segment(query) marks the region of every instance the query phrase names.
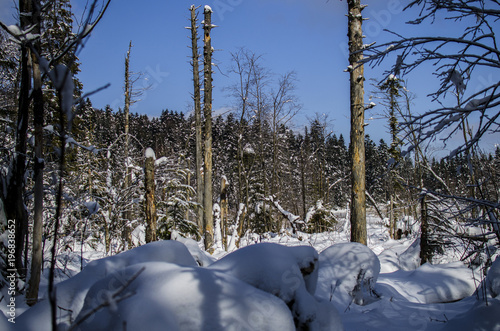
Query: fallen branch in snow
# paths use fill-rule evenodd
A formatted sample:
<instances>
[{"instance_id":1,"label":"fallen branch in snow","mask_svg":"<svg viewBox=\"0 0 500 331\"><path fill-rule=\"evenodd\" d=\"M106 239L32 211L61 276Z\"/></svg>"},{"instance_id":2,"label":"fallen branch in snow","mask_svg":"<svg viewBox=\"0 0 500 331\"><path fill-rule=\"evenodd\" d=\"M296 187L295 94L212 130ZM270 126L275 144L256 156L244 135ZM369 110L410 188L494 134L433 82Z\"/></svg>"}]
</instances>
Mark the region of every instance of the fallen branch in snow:
<instances>
[{"instance_id":1,"label":"fallen branch in snow","mask_svg":"<svg viewBox=\"0 0 500 331\"><path fill-rule=\"evenodd\" d=\"M125 293L123 296L119 297L124 290L147 268L143 267L137 272L124 284L109 297L110 298L89 311L79 319L72 325L69 327L68 331L72 331L81 324L87 319L101 309L108 306L112 306L119 302L124 300L136 294L133 292Z\"/></svg>"},{"instance_id":2,"label":"fallen branch in snow","mask_svg":"<svg viewBox=\"0 0 500 331\"><path fill-rule=\"evenodd\" d=\"M271 196L267 198L264 198L264 200L272 203L285 218L287 218L291 225L294 233L297 231L297 222L300 221L300 216L295 215L283 209L283 207L278 203L280 202L273 200L275 199Z\"/></svg>"}]
</instances>

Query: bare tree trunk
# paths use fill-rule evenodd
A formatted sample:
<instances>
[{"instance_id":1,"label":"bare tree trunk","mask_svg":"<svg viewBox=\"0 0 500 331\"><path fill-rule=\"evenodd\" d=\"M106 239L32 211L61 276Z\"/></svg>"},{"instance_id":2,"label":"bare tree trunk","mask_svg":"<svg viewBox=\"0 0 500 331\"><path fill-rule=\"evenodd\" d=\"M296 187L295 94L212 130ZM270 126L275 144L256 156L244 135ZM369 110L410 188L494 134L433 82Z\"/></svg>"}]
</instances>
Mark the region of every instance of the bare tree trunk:
<instances>
[{"instance_id":1,"label":"bare tree trunk","mask_svg":"<svg viewBox=\"0 0 500 331\"><path fill-rule=\"evenodd\" d=\"M40 53L40 43L36 41L34 48L38 54L32 54L33 83L34 121L35 148L34 167L34 208L33 231L32 256L30 275L26 296L27 304L31 306L37 302L42 264L43 263L42 256L43 214L43 170L44 166L43 151L44 99L43 101L42 82L39 61L38 57ZM39 1L34 1L32 17L35 27L34 34L40 34L40 5Z\"/></svg>"},{"instance_id":2,"label":"bare tree trunk","mask_svg":"<svg viewBox=\"0 0 500 331\"><path fill-rule=\"evenodd\" d=\"M199 233L203 235L203 207L202 209L203 203L204 183L202 171L203 163L202 129L201 110L201 91L200 86L199 63L198 43L196 7L193 4L190 9L191 13L191 22L192 58L194 93L193 97L194 101L195 121L196 143L196 171L197 193L197 203L199 204L198 211L198 223Z\"/></svg>"},{"instance_id":3,"label":"bare tree trunk","mask_svg":"<svg viewBox=\"0 0 500 331\"><path fill-rule=\"evenodd\" d=\"M431 248L429 244L429 232L427 212L426 194L424 193L421 197L420 203L421 225L420 253L421 265L431 261L432 257L432 253Z\"/></svg>"},{"instance_id":4,"label":"bare tree trunk","mask_svg":"<svg viewBox=\"0 0 500 331\"><path fill-rule=\"evenodd\" d=\"M223 176L222 179L221 183L220 204L221 214L220 212L221 225L220 223L223 248L227 251L227 223L226 221L228 213L227 187L227 180L225 176Z\"/></svg>"},{"instance_id":5,"label":"bare tree trunk","mask_svg":"<svg viewBox=\"0 0 500 331\"><path fill-rule=\"evenodd\" d=\"M205 137L204 141L205 145L204 158L205 163L204 180L204 236L205 248L210 254L213 250L214 239L213 238L214 229L213 216L212 185L212 53L211 38L210 33L212 28L211 17L212 11L209 6L205 6L204 13L204 106L205 128Z\"/></svg>"},{"instance_id":6,"label":"bare tree trunk","mask_svg":"<svg viewBox=\"0 0 500 331\"><path fill-rule=\"evenodd\" d=\"M396 219L394 211L394 197L392 193L391 192L390 199L390 209L389 213L390 233L390 238L395 239L396 227Z\"/></svg>"},{"instance_id":7,"label":"bare tree trunk","mask_svg":"<svg viewBox=\"0 0 500 331\"><path fill-rule=\"evenodd\" d=\"M25 274L25 270L23 262L23 255L28 226L27 213L24 206L24 196L25 186L24 177L26 169L27 134L28 128L31 81L30 76L31 69L30 52L26 45L22 43L21 48L21 78L20 87L16 130L15 137L15 151L12 168L12 176L8 185L7 195L5 204L6 218L15 221L15 268L22 278ZM28 0L19 0L19 9L20 13L32 13L32 2ZM21 29L26 29L30 24L29 15L20 15L21 19Z\"/></svg>"},{"instance_id":8,"label":"bare tree trunk","mask_svg":"<svg viewBox=\"0 0 500 331\"><path fill-rule=\"evenodd\" d=\"M367 244L365 192L365 172L364 119L364 67L360 62L363 58L362 50L363 48L362 19L361 12L365 6L360 5L360 0L350 0L348 3L348 33L349 39L350 85L351 123L351 129L350 136L352 151L352 176L351 180L352 184L351 205L351 241Z\"/></svg>"},{"instance_id":9,"label":"bare tree trunk","mask_svg":"<svg viewBox=\"0 0 500 331\"><path fill-rule=\"evenodd\" d=\"M301 177L301 188L302 208L302 219L306 218L307 211L306 200L306 185L305 180L306 164L306 158L304 155L303 143L300 150L300 157L301 163L300 161Z\"/></svg>"},{"instance_id":10,"label":"bare tree trunk","mask_svg":"<svg viewBox=\"0 0 500 331\"><path fill-rule=\"evenodd\" d=\"M157 240L156 234L157 224L157 220L155 198L155 156L154 152L150 147L146 150L145 173L145 205L146 227L145 237L146 243L152 242Z\"/></svg>"},{"instance_id":11,"label":"bare tree trunk","mask_svg":"<svg viewBox=\"0 0 500 331\"><path fill-rule=\"evenodd\" d=\"M131 178L128 161L129 157L129 112L131 103L132 87L130 76L130 56L132 44L130 40L129 46L125 60L125 82L124 93L125 97L124 112L124 118L125 147L125 169L124 188L125 192L130 186ZM132 230L129 224L131 220L131 211L127 209L124 213L123 217L126 223L124 227L123 240L127 243L129 248L132 246Z\"/></svg>"},{"instance_id":12,"label":"bare tree trunk","mask_svg":"<svg viewBox=\"0 0 500 331\"><path fill-rule=\"evenodd\" d=\"M111 243L110 233L109 228L108 219L111 213L111 205L110 205L108 213L108 217L105 217L104 224L104 232L105 248L105 252L107 256L110 253Z\"/></svg>"}]
</instances>

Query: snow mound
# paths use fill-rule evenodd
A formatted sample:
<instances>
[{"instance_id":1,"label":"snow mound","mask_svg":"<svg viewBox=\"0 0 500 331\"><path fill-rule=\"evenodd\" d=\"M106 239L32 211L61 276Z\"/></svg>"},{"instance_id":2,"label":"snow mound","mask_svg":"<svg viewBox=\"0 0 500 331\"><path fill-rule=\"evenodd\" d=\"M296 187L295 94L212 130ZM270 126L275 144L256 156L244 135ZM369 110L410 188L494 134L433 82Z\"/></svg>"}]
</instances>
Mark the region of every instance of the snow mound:
<instances>
[{"instance_id":1,"label":"snow mound","mask_svg":"<svg viewBox=\"0 0 500 331\"><path fill-rule=\"evenodd\" d=\"M0 312L0 330L5 331L10 331L11 329L10 324L12 323L8 322L7 318L4 314Z\"/></svg>"},{"instance_id":2,"label":"snow mound","mask_svg":"<svg viewBox=\"0 0 500 331\"><path fill-rule=\"evenodd\" d=\"M275 294L286 302L290 302L294 297L297 287L302 284L313 294L316 286L317 278L317 272L318 254L314 248L305 246L288 247L277 244L269 243L262 243L244 247L227 255L221 259L213 263L209 268L225 272L241 280L267 292Z\"/></svg>"},{"instance_id":3,"label":"snow mound","mask_svg":"<svg viewBox=\"0 0 500 331\"><path fill-rule=\"evenodd\" d=\"M173 240L178 241L184 244L187 248L199 266L206 267L213 263L216 259L201 249L197 242L193 239L187 238L182 237L177 231L172 231L171 238Z\"/></svg>"},{"instance_id":4,"label":"snow mound","mask_svg":"<svg viewBox=\"0 0 500 331\"><path fill-rule=\"evenodd\" d=\"M88 291L92 285L109 274L132 265L147 262L165 262L174 263L187 266L197 266L195 261L187 249L182 243L174 241L158 241L112 256L90 262L82 271L73 277L56 285L58 312L59 319L64 320L73 319L80 311L83 305L84 299ZM21 330L51 330L50 313L50 305L47 298L34 306L19 317L16 321Z\"/></svg>"},{"instance_id":5,"label":"snow mound","mask_svg":"<svg viewBox=\"0 0 500 331\"><path fill-rule=\"evenodd\" d=\"M400 270L401 268L399 260L399 256L397 252L395 250L391 249L385 249L379 254L378 255L379 260L381 264L381 269L380 273L389 273Z\"/></svg>"},{"instance_id":6,"label":"snow mound","mask_svg":"<svg viewBox=\"0 0 500 331\"><path fill-rule=\"evenodd\" d=\"M446 323L446 324L442 331L466 330L471 331L500 331L500 320L499 316L500 308L500 300L496 299L488 300L488 305L483 301L479 301L468 311L463 314L459 314L458 316Z\"/></svg>"},{"instance_id":7,"label":"snow mound","mask_svg":"<svg viewBox=\"0 0 500 331\"><path fill-rule=\"evenodd\" d=\"M466 267L462 262L455 262L453 263L438 265L425 264L413 271L406 271L402 270L387 274L382 274L379 279L378 283L388 285L404 297L410 302L427 304L434 303L443 303L456 301L472 295L475 290L475 285L471 270Z\"/></svg>"},{"instance_id":8,"label":"snow mound","mask_svg":"<svg viewBox=\"0 0 500 331\"><path fill-rule=\"evenodd\" d=\"M495 261L490 268L487 275L486 280L487 288L491 294L493 298L497 297L500 293L500 257L497 257Z\"/></svg>"},{"instance_id":9,"label":"snow mound","mask_svg":"<svg viewBox=\"0 0 500 331\"><path fill-rule=\"evenodd\" d=\"M376 300L376 296L374 292L374 287L380 272L380 262L377 256L366 246L358 243L343 243L336 244L328 248L319 255L318 288L315 294L325 300L331 301L336 305L338 309L344 309L353 302L359 305L366 305Z\"/></svg>"},{"instance_id":10,"label":"snow mound","mask_svg":"<svg viewBox=\"0 0 500 331\"><path fill-rule=\"evenodd\" d=\"M127 330L215 330L294 330L294 323L288 307L282 301L235 278L215 271L197 267L185 267L167 263L149 262L151 263L138 264L116 272L97 282L88 292L83 309L77 321L98 306L106 305L81 323L83 330L123 330L125 325ZM109 285L113 284L120 285L115 279L132 280L117 296L120 289Z\"/></svg>"},{"instance_id":11,"label":"snow mound","mask_svg":"<svg viewBox=\"0 0 500 331\"><path fill-rule=\"evenodd\" d=\"M420 237L412 243L408 249L401 254L398 259L399 260L399 264L402 270L409 271L417 269L421 265L420 250Z\"/></svg>"},{"instance_id":12,"label":"snow mound","mask_svg":"<svg viewBox=\"0 0 500 331\"><path fill-rule=\"evenodd\" d=\"M342 325L338 314L332 305L318 301L313 296L316 288L318 275L318 254L314 248L305 246L288 247L277 244L263 243L244 247L226 256L210 265L209 269L216 270L235 277L266 292L270 293L280 298L289 306L298 329L305 328L311 330L342 330Z\"/></svg>"}]
</instances>

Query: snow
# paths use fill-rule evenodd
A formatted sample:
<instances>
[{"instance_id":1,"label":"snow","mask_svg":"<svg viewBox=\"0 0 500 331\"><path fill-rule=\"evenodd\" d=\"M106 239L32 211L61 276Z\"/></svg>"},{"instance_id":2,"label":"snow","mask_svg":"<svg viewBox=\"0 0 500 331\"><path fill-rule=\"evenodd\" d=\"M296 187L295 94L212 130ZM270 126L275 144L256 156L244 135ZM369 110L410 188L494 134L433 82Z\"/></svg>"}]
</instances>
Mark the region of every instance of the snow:
<instances>
[{"instance_id":1,"label":"snow","mask_svg":"<svg viewBox=\"0 0 500 331\"><path fill-rule=\"evenodd\" d=\"M213 263L216 259L209 254L202 250L199 245L195 240L189 238L185 238L181 236L178 232L174 230L171 234L171 238L184 244L197 263L197 265L205 267Z\"/></svg>"},{"instance_id":2,"label":"snow","mask_svg":"<svg viewBox=\"0 0 500 331\"><path fill-rule=\"evenodd\" d=\"M82 33L83 35L87 35L92 30L93 26L92 24L87 24L85 27L84 31Z\"/></svg>"},{"instance_id":3,"label":"snow","mask_svg":"<svg viewBox=\"0 0 500 331\"><path fill-rule=\"evenodd\" d=\"M4 314L0 314L0 330L5 331L10 331L11 329L10 325L12 324L9 321L8 323L7 317L4 316Z\"/></svg>"},{"instance_id":4,"label":"snow","mask_svg":"<svg viewBox=\"0 0 500 331\"><path fill-rule=\"evenodd\" d=\"M462 75L456 70L450 70L449 73L449 79L455 87L458 93L461 94L465 91L465 86L466 88Z\"/></svg>"},{"instance_id":5,"label":"snow","mask_svg":"<svg viewBox=\"0 0 500 331\"><path fill-rule=\"evenodd\" d=\"M398 261L401 268L403 270L409 271L417 269L421 265L420 252L420 239L417 239L398 257Z\"/></svg>"},{"instance_id":6,"label":"snow","mask_svg":"<svg viewBox=\"0 0 500 331\"><path fill-rule=\"evenodd\" d=\"M314 248L306 246L292 247L287 247L272 243L264 243L244 247L209 265L209 269L223 271L239 279L255 286L267 292L275 294L286 302L289 302L294 299L296 286L289 287L287 283L294 282L303 284L311 294L314 294L317 280L317 272L318 254ZM290 279L290 282L282 282L281 276ZM275 277L278 273L279 277Z\"/></svg>"},{"instance_id":7,"label":"snow","mask_svg":"<svg viewBox=\"0 0 500 331\"><path fill-rule=\"evenodd\" d=\"M335 217L341 222L340 231L316 234L296 233L269 234L256 239L265 242L256 244L249 234L241 238L238 250L235 246L236 237L227 238L235 251L228 253L219 248L212 256L201 249L203 242L181 237L177 232L172 233L172 240L147 244L117 255L89 262L80 273L57 284L58 321L61 330L66 330L72 322L81 321L80 330L294 330L369 330L374 331L419 330L500 330L500 258L495 259L483 283L481 277L449 254L440 258L441 264L420 264L418 236L414 235L398 240L390 240L385 222L375 217L368 217L368 246L349 242L348 211L335 211ZM15 330L50 330L50 306L46 298L31 308L19 306ZM0 316L0 330L14 330L4 316ZM6 314L5 299L0 304L0 309ZM137 228L134 232L141 234L145 228ZM47 272L41 283L46 284ZM17 302L24 302L19 296Z\"/></svg>"},{"instance_id":8,"label":"snow","mask_svg":"<svg viewBox=\"0 0 500 331\"><path fill-rule=\"evenodd\" d=\"M377 256L367 247L358 243L341 243L332 246L324 251L319 256L319 284L316 295L326 300L332 301L339 309L343 310L353 302L359 305L362 305L373 302L377 298L373 290L380 272L380 262Z\"/></svg>"},{"instance_id":9,"label":"snow","mask_svg":"<svg viewBox=\"0 0 500 331\"><path fill-rule=\"evenodd\" d=\"M160 166L165 163L168 163L169 161L170 160L166 157L162 157L158 159L155 162L155 166Z\"/></svg>"},{"instance_id":10,"label":"snow","mask_svg":"<svg viewBox=\"0 0 500 331\"><path fill-rule=\"evenodd\" d=\"M209 269L219 271L232 276L259 289L276 296L283 300L291 309L292 314L299 326L309 330L342 330L340 318L334 307L325 302L316 299L313 295L315 291L318 277L318 254L314 248L307 246L288 247L271 243L262 243L242 248L226 256L210 265Z\"/></svg>"},{"instance_id":11,"label":"snow","mask_svg":"<svg viewBox=\"0 0 500 331\"><path fill-rule=\"evenodd\" d=\"M84 205L87 209L89 213L89 215L91 215L95 214L99 211L100 207L98 202L94 201L86 201L88 202L83 202Z\"/></svg>"},{"instance_id":12,"label":"snow","mask_svg":"<svg viewBox=\"0 0 500 331\"><path fill-rule=\"evenodd\" d=\"M154 160L156 160L156 158L154 150L151 148L147 148L145 152L145 157L146 159L151 158Z\"/></svg>"},{"instance_id":13,"label":"snow","mask_svg":"<svg viewBox=\"0 0 500 331\"><path fill-rule=\"evenodd\" d=\"M454 331L458 330L479 331L500 331L500 320L499 316L500 308L500 300L496 299L488 301L488 304L482 301L475 302L471 309L446 323L442 331Z\"/></svg>"},{"instance_id":14,"label":"snow","mask_svg":"<svg viewBox=\"0 0 500 331\"><path fill-rule=\"evenodd\" d=\"M243 149L245 154L251 154L251 155L255 154L255 150L253 148L250 144L246 144Z\"/></svg>"},{"instance_id":15,"label":"snow","mask_svg":"<svg viewBox=\"0 0 500 331\"><path fill-rule=\"evenodd\" d=\"M211 12L211 13L213 12L212 8L208 5L206 5L204 6L204 10L205 14L207 12Z\"/></svg>"},{"instance_id":16,"label":"snow","mask_svg":"<svg viewBox=\"0 0 500 331\"><path fill-rule=\"evenodd\" d=\"M57 297L57 305L65 309L59 310L59 314L63 320L70 317L68 312L73 312L72 316L73 320L76 314L81 310L88 291L93 284L111 273L129 266L146 262L167 262L176 263L180 265L193 266L197 265L195 261L185 246L181 243L174 241L161 241L142 246L122 253L114 256L105 258L91 262L77 275L56 285ZM50 305L47 299L45 299L20 316L16 322L20 330L51 330L50 319L46 316L50 314Z\"/></svg>"},{"instance_id":17,"label":"snow","mask_svg":"<svg viewBox=\"0 0 500 331\"><path fill-rule=\"evenodd\" d=\"M111 274L93 285L86 298L80 317L107 298L103 293L107 293L116 279L130 279L144 268L142 273L127 288L123 295L130 293L131 297L121 301L115 300L116 310L100 309L82 324L86 330L121 330L126 322L126 330L144 330L147 320L147 330L220 330L242 329L249 330L293 330L294 324L288 308L283 301L227 275L204 268L180 266L175 264L154 262L135 265Z\"/></svg>"},{"instance_id":18,"label":"snow","mask_svg":"<svg viewBox=\"0 0 500 331\"><path fill-rule=\"evenodd\" d=\"M412 271L399 270L392 273L381 275L378 283L388 285L411 302L427 304L434 303L443 303L456 301L472 295L475 290L475 285L471 270L466 267L460 261L448 264L440 265L432 265L427 263Z\"/></svg>"},{"instance_id":19,"label":"snow","mask_svg":"<svg viewBox=\"0 0 500 331\"><path fill-rule=\"evenodd\" d=\"M14 36L17 37L21 36L23 33L21 29L16 25L8 25L7 28L9 32L10 33Z\"/></svg>"},{"instance_id":20,"label":"snow","mask_svg":"<svg viewBox=\"0 0 500 331\"><path fill-rule=\"evenodd\" d=\"M492 265L487 275L486 282L487 288L493 297L497 297L500 293L500 257L497 257L495 261Z\"/></svg>"},{"instance_id":21,"label":"snow","mask_svg":"<svg viewBox=\"0 0 500 331\"><path fill-rule=\"evenodd\" d=\"M492 96L488 96L483 98L477 99L473 99L467 103L464 109L470 111L476 110L480 108L485 106L490 100L493 100Z\"/></svg>"},{"instance_id":22,"label":"snow","mask_svg":"<svg viewBox=\"0 0 500 331\"><path fill-rule=\"evenodd\" d=\"M214 245L215 249L217 249L222 250L223 248L222 238L221 219L221 209L219 204L218 203L214 203L213 208L213 212L215 224L214 231L214 240L215 244Z\"/></svg>"}]
</instances>

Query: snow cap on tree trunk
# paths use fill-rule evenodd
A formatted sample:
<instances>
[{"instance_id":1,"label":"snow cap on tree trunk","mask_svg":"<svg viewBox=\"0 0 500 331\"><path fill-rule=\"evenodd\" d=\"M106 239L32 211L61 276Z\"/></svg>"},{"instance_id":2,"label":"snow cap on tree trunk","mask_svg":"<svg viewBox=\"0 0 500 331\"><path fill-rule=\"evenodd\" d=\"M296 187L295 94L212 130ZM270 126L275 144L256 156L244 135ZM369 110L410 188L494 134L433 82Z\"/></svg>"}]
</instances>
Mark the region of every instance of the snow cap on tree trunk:
<instances>
[{"instance_id":1,"label":"snow cap on tree trunk","mask_svg":"<svg viewBox=\"0 0 500 331\"><path fill-rule=\"evenodd\" d=\"M148 158L153 158L154 160L156 159L154 150L151 148L147 148L145 152L145 157Z\"/></svg>"}]
</instances>

